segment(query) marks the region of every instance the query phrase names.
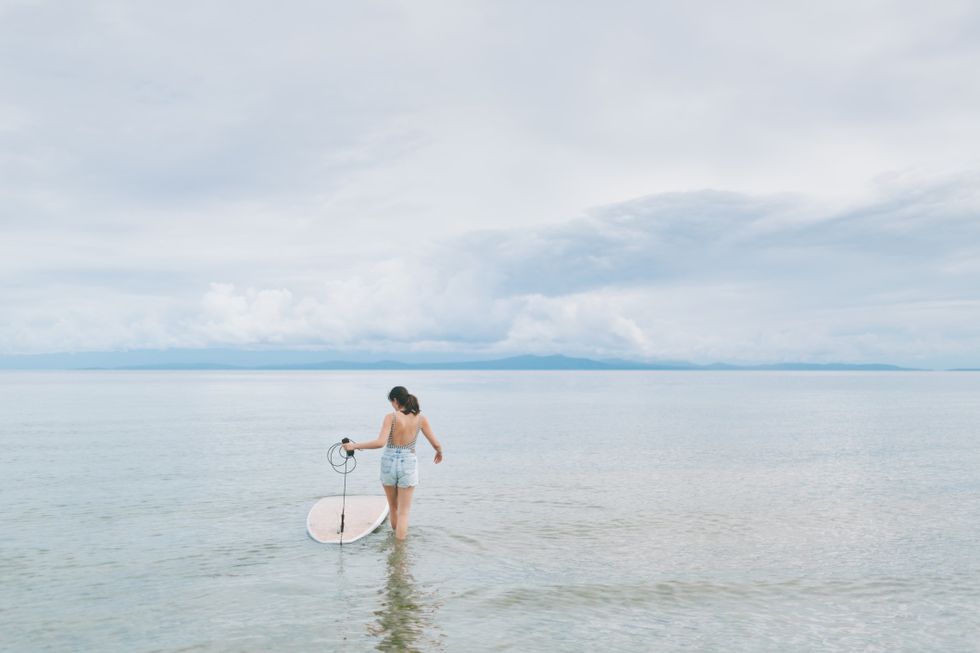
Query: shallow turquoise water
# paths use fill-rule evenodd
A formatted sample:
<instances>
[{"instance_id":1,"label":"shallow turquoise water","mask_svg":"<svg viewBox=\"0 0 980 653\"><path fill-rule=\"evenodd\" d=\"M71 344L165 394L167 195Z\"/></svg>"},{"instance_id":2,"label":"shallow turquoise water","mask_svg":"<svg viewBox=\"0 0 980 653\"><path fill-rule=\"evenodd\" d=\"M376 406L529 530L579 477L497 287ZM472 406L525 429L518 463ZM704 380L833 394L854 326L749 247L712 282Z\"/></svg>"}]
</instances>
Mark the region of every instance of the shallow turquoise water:
<instances>
[{"instance_id":1,"label":"shallow turquoise water","mask_svg":"<svg viewBox=\"0 0 980 653\"><path fill-rule=\"evenodd\" d=\"M595 651L978 651L980 643L980 373L639 372L415 372L0 372L0 630L3 650L20 651ZM342 436L371 439L387 411L386 392L398 383L416 392L446 448L446 463L435 467L425 444L420 448L421 469L409 540L399 548L385 530L342 549L316 544L305 535L305 514L318 497L341 492L342 479L324 463L325 449ZM347 491L378 494L378 452L361 452Z\"/></svg>"}]
</instances>

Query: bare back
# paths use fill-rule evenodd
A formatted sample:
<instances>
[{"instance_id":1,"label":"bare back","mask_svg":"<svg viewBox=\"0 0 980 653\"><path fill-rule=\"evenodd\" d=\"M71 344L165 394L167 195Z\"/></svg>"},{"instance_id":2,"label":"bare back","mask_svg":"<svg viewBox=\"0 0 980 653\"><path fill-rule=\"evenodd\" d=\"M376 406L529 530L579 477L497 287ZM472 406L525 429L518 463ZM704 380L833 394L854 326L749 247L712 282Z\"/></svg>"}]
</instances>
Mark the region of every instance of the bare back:
<instances>
[{"instance_id":1,"label":"bare back","mask_svg":"<svg viewBox=\"0 0 980 653\"><path fill-rule=\"evenodd\" d=\"M414 415L397 412L392 414L392 423L388 439L388 446L392 446L396 448L409 448L414 447L419 433L421 429L421 422L422 418L421 413Z\"/></svg>"}]
</instances>

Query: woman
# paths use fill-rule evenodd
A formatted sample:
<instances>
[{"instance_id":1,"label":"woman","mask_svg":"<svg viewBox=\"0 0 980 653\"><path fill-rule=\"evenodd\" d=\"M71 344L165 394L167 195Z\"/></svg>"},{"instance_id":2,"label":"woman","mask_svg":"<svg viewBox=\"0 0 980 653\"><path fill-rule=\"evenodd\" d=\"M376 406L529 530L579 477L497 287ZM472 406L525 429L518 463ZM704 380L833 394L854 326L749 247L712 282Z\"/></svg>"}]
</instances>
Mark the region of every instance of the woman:
<instances>
[{"instance_id":1,"label":"woman","mask_svg":"<svg viewBox=\"0 0 980 653\"><path fill-rule=\"evenodd\" d=\"M409 393L405 387L396 386L389 393L388 398L396 412L385 417L379 436L375 440L357 443L350 442L343 445L347 451L384 448L381 463L381 480L388 500L390 520L397 539L404 540L407 535L408 521L414 489L418 482L418 466L415 454L415 444L420 430L436 451L434 461L437 465L443 458L441 445L433 433L426 417L421 415L417 398Z\"/></svg>"}]
</instances>

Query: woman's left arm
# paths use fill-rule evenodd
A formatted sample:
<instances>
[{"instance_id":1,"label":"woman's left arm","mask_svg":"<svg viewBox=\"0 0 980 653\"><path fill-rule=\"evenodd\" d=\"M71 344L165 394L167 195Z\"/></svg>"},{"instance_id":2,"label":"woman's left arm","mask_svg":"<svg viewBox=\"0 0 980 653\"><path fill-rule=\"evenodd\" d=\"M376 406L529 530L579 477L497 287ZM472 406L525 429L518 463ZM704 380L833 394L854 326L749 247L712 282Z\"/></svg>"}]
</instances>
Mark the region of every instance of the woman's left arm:
<instances>
[{"instance_id":1,"label":"woman's left arm","mask_svg":"<svg viewBox=\"0 0 980 653\"><path fill-rule=\"evenodd\" d=\"M437 464L441 462L443 458L443 453L442 446L436 437L432 430L427 417L421 415L420 422L421 430L424 435L436 452L434 462Z\"/></svg>"}]
</instances>

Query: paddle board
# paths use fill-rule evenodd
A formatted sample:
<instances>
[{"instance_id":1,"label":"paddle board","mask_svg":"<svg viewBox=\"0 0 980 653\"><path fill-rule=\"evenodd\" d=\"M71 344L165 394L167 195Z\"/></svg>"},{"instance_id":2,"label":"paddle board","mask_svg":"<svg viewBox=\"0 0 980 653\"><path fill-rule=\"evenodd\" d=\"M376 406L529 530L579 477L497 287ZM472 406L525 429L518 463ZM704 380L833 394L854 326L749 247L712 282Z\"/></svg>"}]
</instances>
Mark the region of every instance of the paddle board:
<instances>
[{"instance_id":1,"label":"paddle board","mask_svg":"<svg viewBox=\"0 0 980 653\"><path fill-rule=\"evenodd\" d=\"M342 540L344 544L351 543L375 531L384 521L390 512L386 496L374 495L347 495L345 504L342 495L324 497L317 501L311 509L307 518L307 531L316 542L340 544L341 540L340 526L342 505L345 505L344 531Z\"/></svg>"}]
</instances>

